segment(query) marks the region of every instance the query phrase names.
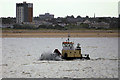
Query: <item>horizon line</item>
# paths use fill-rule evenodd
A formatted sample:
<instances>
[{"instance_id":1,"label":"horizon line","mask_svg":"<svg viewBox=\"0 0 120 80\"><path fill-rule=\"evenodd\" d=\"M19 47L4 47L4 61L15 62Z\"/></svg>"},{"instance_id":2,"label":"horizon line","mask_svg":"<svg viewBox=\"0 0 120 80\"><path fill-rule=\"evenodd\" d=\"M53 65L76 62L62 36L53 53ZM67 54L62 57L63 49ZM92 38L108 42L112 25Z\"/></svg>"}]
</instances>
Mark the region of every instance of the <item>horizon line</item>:
<instances>
[{"instance_id":1,"label":"horizon line","mask_svg":"<svg viewBox=\"0 0 120 80\"><path fill-rule=\"evenodd\" d=\"M119 16L120 15L116 16L95 16L95 18L100 17L112 17L110 18L117 17L118 19ZM80 16L81 18L85 18L86 16L90 17L88 18L94 18L94 16L88 16L89 15L83 16L77 15ZM68 16L73 16L71 15L68 15L64 16L58 16L53 18L59 18L57 17L64 18ZM5 17L0 17L1 18L16 18L16 15L15 17L11 16L6 16L8 17L3 16ZM76 17L78 16L75 17L73 14L74 18L78 18ZM38 16L32 16L35 17L40 17Z\"/></svg>"}]
</instances>

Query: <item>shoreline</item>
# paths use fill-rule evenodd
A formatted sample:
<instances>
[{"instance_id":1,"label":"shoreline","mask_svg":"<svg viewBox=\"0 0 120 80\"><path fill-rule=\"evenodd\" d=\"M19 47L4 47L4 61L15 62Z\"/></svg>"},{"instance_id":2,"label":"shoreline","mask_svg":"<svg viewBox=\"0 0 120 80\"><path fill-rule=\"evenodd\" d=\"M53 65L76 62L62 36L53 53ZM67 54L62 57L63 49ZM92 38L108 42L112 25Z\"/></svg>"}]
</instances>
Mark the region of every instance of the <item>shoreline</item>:
<instances>
[{"instance_id":1,"label":"shoreline","mask_svg":"<svg viewBox=\"0 0 120 80\"><path fill-rule=\"evenodd\" d=\"M6 37L10 38L14 37L12 38L27 38L25 37L30 38L50 38L54 37L52 38L63 37L68 37L68 34L70 34L70 37L119 37L118 30L2 30L2 36L0 37L4 38L8 38Z\"/></svg>"},{"instance_id":2,"label":"shoreline","mask_svg":"<svg viewBox=\"0 0 120 80\"><path fill-rule=\"evenodd\" d=\"M71 30L64 31L60 30L62 31L58 30L3 30L2 33L2 38L52 38L53 37L54 38L65 37L69 36L67 35L70 34L70 37L119 37L118 31L116 30L110 30L104 31L106 30L83 30L85 31L81 30L73 30L69 31Z\"/></svg>"}]
</instances>

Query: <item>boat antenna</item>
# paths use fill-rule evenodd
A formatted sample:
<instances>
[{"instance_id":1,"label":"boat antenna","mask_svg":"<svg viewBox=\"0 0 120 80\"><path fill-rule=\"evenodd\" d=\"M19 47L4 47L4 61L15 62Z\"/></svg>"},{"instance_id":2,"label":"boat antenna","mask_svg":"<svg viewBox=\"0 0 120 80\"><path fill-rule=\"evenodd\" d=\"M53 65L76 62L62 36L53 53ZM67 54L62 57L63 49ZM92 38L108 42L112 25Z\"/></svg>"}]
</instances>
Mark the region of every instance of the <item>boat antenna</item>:
<instances>
[{"instance_id":1,"label":"boat antenna","mask_svg":"<svg viewBox=\"0 0 120 80\"><path fill-rule=\"evenodd\" d=\"M69 35L68 33L68 43L69 41L70 33Z\"/></svg>"}]
</instances>

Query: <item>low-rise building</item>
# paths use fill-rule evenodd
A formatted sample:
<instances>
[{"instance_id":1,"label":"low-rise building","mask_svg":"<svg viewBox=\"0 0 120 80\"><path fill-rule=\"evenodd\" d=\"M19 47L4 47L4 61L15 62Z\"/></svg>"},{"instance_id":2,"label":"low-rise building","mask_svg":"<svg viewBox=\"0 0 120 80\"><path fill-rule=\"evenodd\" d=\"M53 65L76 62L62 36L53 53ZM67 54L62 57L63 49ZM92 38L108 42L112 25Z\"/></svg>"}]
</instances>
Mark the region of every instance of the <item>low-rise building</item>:
<instances>
[{"instance_id":1,"label":"low-rise building","mask_svg":"<svg viewBox=\"0 0 120 80\"><path fill-rule=\"evenodd\" d=\"M13 28L13 24L1 24L0 28Z\"/></svg>"},{"instance_id":2,"label":"low-rise building","mask_svg":"<svg viewBox=\"0 0 120 80\"><path fill-rule=\"evenodd\" d=\"M52 25L52 23L44 21L39 21L35 20L32 22L25 22L22 24L28 24L36 26L34 27L39 27L39 25L48 25L46 26L51 25Z\"/></svg>"},{"instance_id":3,"label":"low-rise building","mask_svg":"<svg viewBox=\"0 0 120 80\"><path fill-rule=\"evenodd\" d=\"M83 22L77 22L76 26L77 25L78 26Z\"/></svg>"},{"instance_id":4,"label":"low-rise building","mask_svg":"<svg viewBox=\"0 0 120 80\"><path fill-rule=\"evenodd\" d=\"M92 24L91 23L89 20L86 20L82 23L88 24Z\"/></svg>"},{"instance_id":5,"label":"low-rise building","mask_svg":"<svg viewBox=\"0 0 120 80\"><path fill-rule=\"evenodd\" d=\"M101 22L96 22L92 23L88 26L91 28L97 28L95 29L102 28L107 28L105 29L109 28L110 24L109 26L109 23Z\"/></svg>"},{"instance_id":6,"label":"low-rise building","mask_svg":"<svg viewBox=\"0 0 120 80\"><path fill-rule=\"evenodd\" d=\"M67 25L68 24L63 23L59 23L57 24L63 27Z\"/></svg>"},{"instance_id":7,"label":"low-rise building","mask_svg":"<svg viewBox=\"0 0 120 80\"><path fill-rule=\"evenodd\" d=\"M54 15L52 14L46 13L45 14L41 14L40 13L39 18L45 20L50 20L54 18Z\"/></svg>"}]
</instances>

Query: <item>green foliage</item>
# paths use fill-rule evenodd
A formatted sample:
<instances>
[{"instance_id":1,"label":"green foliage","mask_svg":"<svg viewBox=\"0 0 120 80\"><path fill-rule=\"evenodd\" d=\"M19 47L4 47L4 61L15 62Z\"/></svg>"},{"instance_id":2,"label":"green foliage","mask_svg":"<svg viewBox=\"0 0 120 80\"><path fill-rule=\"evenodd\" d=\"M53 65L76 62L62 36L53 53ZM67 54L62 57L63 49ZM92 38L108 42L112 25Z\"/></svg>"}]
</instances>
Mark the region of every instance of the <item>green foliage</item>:
<instances>
[{"instance_id":1,"label":"green foliage","mask_svg":"<svg viewBox=\"0 0 120 80\"><path fill-rule=\"evenodd\" d=\"M15 21L15 18L2 18L2 24L10 24L15 23L16 19Z\"/></svg>"},{"instance_id":2,"label":"green foliage","mask_svg":"<svg viewBox=\"0 0 120 80\"><path fill-rule=\"evenodd\" d=\"M89 29L89 25L87 24L82 23L79 25L69 25L65 27L69 30L72 29Z\"/></svg>"},{"instance_id":3,"label":"green foliage","mask_svg":"<svg viewBox=\"0 0 120 80\"><path fill-rule=\"evenodd\" d=\"M14 24L13 27L13 29L35 29L35 26L27 24Z\"/></svg>"},{"instance_id":4,"label":"green foliage","mask_svg":"<svg viewBox=\"0 0 120 80\"><path fill-rule=\"evenodd\" d=\"M53 25L41 25L36 29L55 29L60 30L64 30L64 27L63 27L59 25L51 26Z\"/></svg>"},{"instance_id":5,"label":"green foliage","mask_svg":"<svg viewBox=\"0 0 120 80\"><path fill-rule=\"evenodd\" d=\"M83 28L89 28L89 24L82 23L79 25Z\"/></svg>"},{"instance_id":6,"label":"green foliage","mask_svg":"<svg viewBox=\"0 0 120 80\"><path fill-rule=\"evenodd\" d=\"M13 29L33 29L37 30L35 29L48 30L46 29L51 30L51 29L58 30L82 30L86 29L84 30L89 29L89 30L92 29L96 29L94 28L89 28L89 24L81 23L80 25L70 24L63 27L63 26L58 25L52 26L54 25L39 25L39 27L36 27L32 25L26 24L21 24L23 25L19 24L14 24L13 27L14 25ZM108 29L101 28L97 28L97 30L106 30Z\"/></svg>"}]
</instances>

